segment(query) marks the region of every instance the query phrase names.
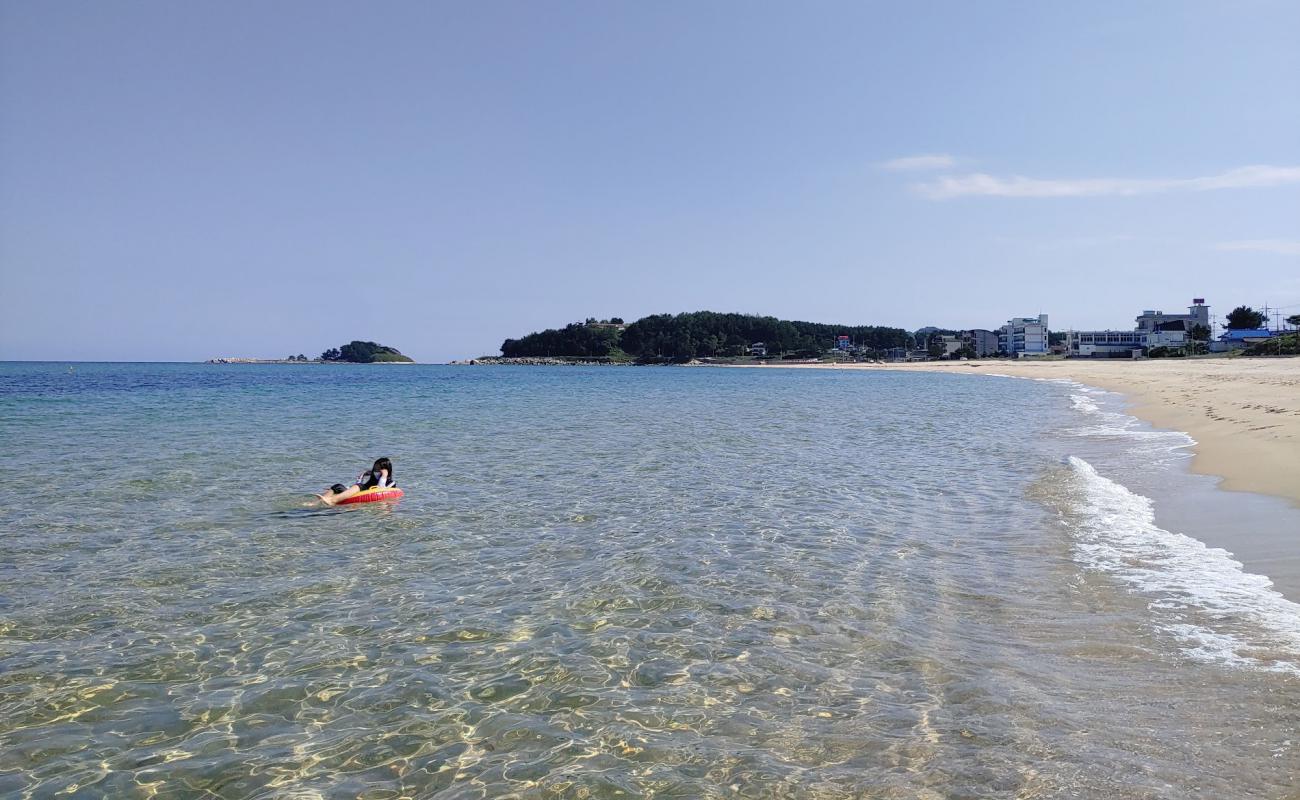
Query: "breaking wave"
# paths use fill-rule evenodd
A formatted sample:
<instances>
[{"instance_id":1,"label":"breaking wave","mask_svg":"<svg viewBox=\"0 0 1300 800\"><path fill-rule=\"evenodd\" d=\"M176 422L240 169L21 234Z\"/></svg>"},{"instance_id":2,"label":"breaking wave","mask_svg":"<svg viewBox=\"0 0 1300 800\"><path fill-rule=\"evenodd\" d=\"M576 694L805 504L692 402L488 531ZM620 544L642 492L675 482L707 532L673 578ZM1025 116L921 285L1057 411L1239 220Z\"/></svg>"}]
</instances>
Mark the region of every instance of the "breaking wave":
<instances>
[{"instance_id":1,"label":"breaking wave","mask_svg":"<svg viewBox=\"0 0 1300 800\"><path fill-rule=\"evenodd\" d=\"M1068 458L1069 474L1061 483L1058 509L1071 532L1073 556L1084 568L1108 574L1148 599L1160 630L1178 641L1183 654L1193 659L1240 667L1300 674L1300 606L1280 595L1266 576L1250 573L1224 549L1210 547L1194 538L1158 527L1151 500L1098 473L1086 460L1072 456Z\"/></svg>"},{"instance_id":2,"label":"breaking wave","mask_svg":"<svg viewBox=\"0 0 1300 800\"><path fill-rule=\"evenodd\" d=\"M1151 429L1133 416L1120 412L1108 410L1098 401L1100 397L1111 393L1073 383L1070 397L1073 408L1084 416L1085 424L1071 431L1074 436L1123 441L1135 446L1148 456L1168 456L1191 457L1187 449L1196 444L1196 440L1186 433L1181 431Z\"/></svg>"}]
</instances>

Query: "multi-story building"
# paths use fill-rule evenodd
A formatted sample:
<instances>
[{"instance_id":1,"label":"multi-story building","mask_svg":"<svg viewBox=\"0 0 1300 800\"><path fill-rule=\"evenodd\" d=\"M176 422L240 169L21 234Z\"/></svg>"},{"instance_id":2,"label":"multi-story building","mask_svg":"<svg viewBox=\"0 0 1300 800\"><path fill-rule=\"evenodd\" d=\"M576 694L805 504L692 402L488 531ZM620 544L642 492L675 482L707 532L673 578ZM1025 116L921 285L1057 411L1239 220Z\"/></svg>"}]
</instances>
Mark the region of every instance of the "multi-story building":
<instances>
[{"instance_id":1,"label":"multi-story building","mask_svg":"<svg viewBox=\"0 0 1300 800\"><path fill-rule=\"evenodd\" d=\"M1183 347L1191 339L1194 327L1204 327L1207 337L1210 330L1209 307L1202 298L1195 298L1187 314L1169 314L1156 310L1145 310L1135 318L1136 325L1133 331L1070 331L1066 337L1067 355L1082 357L1135 357L1156 347Z\"/></svg>"},{"instance_id":2,"label":"multi-story building","mask_svg":"<svg viewBox=\"0 0 1300 800\"><path fill-rule=\"evenodd\" d=\"M1145 310L1135 318L1136 326L1135 330L1145 333L1180 331L1190 334L1194 325L1200 325L1210 330L1209 307L1203 298L1194 298L1187 314L1169 314L1156 310Z\"/></svg>"},{"instance_id":3,"label":"multi-story building","mask_svg":"<svg viewBox=\"0 0 1300 800\"><path fill-rule=\"evenodd\" d=\"M1017 357L1028 355L1046 355L1049 351L1048 314L1041 314L1036 318L1014 318L1001 328L998 335L998 351Z\"/></svg>"},{"instance_id":4,"label":"multi-story building","mask_svg":"<svg viewBox=\"0 0 1300 800\"><path fill-rule=\"evenodd\" d=\"M960 334L963 347L969 347L977 357L983 357L999 352L999 337L997 333L984 329L961 330Z\"/></svg>"},{"instance_id":5,"label":"multi-story building","mask_svg":"<svg viewBox=\"0 0 1300 800\"><path fill-rule=\"evenodd\" d=\"M962 341L959 335L939 335L938 340L941 350L939 357L946 358L957 352L962 346Z\"/></svg>"}]
</instances>

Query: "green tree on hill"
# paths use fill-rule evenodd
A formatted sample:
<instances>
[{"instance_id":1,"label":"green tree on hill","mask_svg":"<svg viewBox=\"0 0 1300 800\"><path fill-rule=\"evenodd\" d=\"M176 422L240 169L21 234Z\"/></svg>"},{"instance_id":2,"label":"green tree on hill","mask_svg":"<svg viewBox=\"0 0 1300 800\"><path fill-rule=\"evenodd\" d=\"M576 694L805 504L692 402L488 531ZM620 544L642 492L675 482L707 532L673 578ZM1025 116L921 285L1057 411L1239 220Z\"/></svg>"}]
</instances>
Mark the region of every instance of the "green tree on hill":
<instances>
[{"instance_id":1,"label":"green tree on hill","mask_svg":"<svg viewBox=\"0 0 1300 800\"><path fill-rule=\"evenodd\" d=\"M686 361L696 357L743 356L754 343L763 341L770 355L791 354L801 357L815 356L834 347L837 335L849 335L856 345L878 351L906 345L907 333L901 329L872 326L846 326L783 320L765 316L704 311L691 313L649 315L627 325L621 332L613 328L594 327L588 322L571 324L562 329L551 329L504 341L501 350L505 357L632 357L642 361ZM623 324L620 318L610 318L609 323Z\"/></svg>"},{"instance_id":2,"label":"green tree on hill","mask_svg":"<svg viewBox=\"0 0 1300 800\"><path fill-rule=\"evenodd\" d=\"M508 339L500 346L504 357L549 357L604 358L615 354L620 334L616 329L595 327L588 323L572 323L561 329L551 329L531 334L520 339Z\"/></svg>"}]
</instances>

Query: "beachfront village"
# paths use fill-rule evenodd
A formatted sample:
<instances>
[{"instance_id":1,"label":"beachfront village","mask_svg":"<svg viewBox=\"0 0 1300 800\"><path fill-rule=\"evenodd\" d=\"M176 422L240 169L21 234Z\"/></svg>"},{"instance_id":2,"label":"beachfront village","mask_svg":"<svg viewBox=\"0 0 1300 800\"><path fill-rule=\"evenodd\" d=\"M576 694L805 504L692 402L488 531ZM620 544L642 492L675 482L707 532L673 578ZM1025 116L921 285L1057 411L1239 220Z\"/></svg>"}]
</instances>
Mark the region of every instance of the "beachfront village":
<instances>
[{"instance_id":1,"label":"beachfront village","mask_svg":"<svg viewBox=\"0 0 1300 800\"><path fill-rule=\"evenodd\" d=\"M1276 309L1255 310L1242 305L1232 310L1221 325L1213 316L1204 298L1194 298L1184 314L1147 309L1136 315L1131 329L1051 331L1048 314L1013 318L997 329L943 330L935 327L919 328L910 347L889 348L885 356L888 361L919 361L993 357L1032 358L1038 357L1113 358L1174 357L1248 351L1253 354L1295 354L1300 315L1285 316ZM840 337L836 347L852 352L852 342Z\"/></svg>"},{"instance_id":2,"label":"beachfront village","mask_svg":"<svg viewBox=\"0 0 1300 800\"><path fill-rule=\"evenodd\" d=\"M902 362L968 360L991 358L1043 360L1062 359L1134 359L1229 355L1300 355L1300 315L1295 308L1258 310L1238 305L1219 319L1204 298L1193 298L1185 313L1146 309L1134 315L1132 326L1101 330L1052 330L1048 314L1012 318L996 328L950 329L930 325L913 331L883 326L848 326L778 319L774 317L708 311L651 315L627 324L619 317L586 320L504 341L500 356L485 356L460 363L487 364L611 364L827 362Z\"/></svg>"}]
</instances>

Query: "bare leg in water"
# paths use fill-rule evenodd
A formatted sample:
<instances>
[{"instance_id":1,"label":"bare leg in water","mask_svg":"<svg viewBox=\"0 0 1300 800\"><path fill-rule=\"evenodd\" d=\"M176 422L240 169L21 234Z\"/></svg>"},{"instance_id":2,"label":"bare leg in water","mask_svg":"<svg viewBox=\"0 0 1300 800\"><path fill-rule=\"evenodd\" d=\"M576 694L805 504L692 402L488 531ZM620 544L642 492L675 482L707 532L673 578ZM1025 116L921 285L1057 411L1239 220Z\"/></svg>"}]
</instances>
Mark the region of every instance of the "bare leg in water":
<instances>
[{"instance_id":1,"label":"bare leg in water","mask_svg":"<svg viewBox=\"0 0 1300 800\"><path fill-rule=\"evenodd\" d=\"M335 492L332 488L323 494L315 495L328 505L333 506L346 499L354 496L360 493L361 489L358 485L354 484L341 492Z\"/></svg>"}]
</instances>

